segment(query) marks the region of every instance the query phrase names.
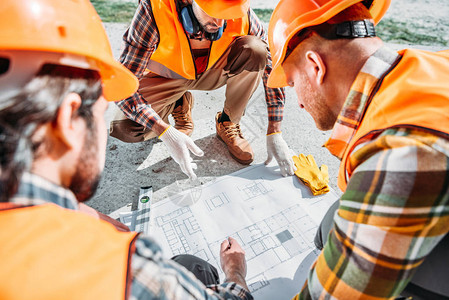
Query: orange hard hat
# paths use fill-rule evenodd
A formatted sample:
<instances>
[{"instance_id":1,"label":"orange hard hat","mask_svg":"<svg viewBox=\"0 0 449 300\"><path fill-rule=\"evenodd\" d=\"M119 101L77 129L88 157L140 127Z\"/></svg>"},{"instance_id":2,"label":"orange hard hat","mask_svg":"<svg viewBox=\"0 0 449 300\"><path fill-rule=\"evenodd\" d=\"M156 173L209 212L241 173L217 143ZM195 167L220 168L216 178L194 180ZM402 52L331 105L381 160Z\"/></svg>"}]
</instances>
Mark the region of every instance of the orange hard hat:
<instances>
[{"instance_id":1,"label":"orange hard hat","mask_svg":"<svg viewBox=\"0 0 449 300\"><path fill-rule=\"evenodd\" d=\"M54 58L59 57L60 64L91 69L98 71L102 79L103 93L106 99L110 101L116 101L124 99L132 95L138 89L138 80L132 73L113 58L111 47L101 20L89 0L0 0L0 56L7 56L9 51L13 57L24 57L24 55L13 55L19 52L23 54L29 53L33 57L34 65L42 65L46 63L55 63ZM15 64L12 60L10 69L14 69ZM22 68L21 72L26 72L28 69ZM35 60L41 60L38 64Z\"/></svg>"},{"instance_id":2,"label":"orange hard hat","mask_svg":"<svg viewBox=\"0 0 449 300\"><path fill-rule=\"evenodd\" d=\"M287 86L286 77L282 65L285 58L287 45L292 37L302 29L324 23L331 18L347 8L357 3L362 2L367 6L373 19L375 24L379 22L389 7L391 0L280 0L271 17L269 25L268 34L269 45L272 58L273 69L268 80L268 86L273 87L280 87Z\"/></svg>"},{"instance_id":3,"label":"orange hard hat","mask_svg":"<svg viewBox=\"0 0 449 300\"><path fill-rule=\"evenodd\" d=\"M197 5L208 15L211 17L219 19L234 19L241 18L247 15L249 8L249 0L194 0Z\"/></svg>"}]
</instances>

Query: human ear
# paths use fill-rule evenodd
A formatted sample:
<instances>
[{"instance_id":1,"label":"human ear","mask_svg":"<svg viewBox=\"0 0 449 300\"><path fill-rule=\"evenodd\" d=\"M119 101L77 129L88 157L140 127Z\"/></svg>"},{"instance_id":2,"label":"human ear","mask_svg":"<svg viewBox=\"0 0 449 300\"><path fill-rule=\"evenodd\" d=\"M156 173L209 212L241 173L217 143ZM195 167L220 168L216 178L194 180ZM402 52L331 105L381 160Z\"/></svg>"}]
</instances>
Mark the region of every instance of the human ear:
<instances>
[{"instance_id":1,"label":"human ear","mask_svg":"<svg viewBox=\"0 0 449 300\"><path fill-rule=\"evenodd\" d=\"M63 100L57 112L55 121L53 122L52 127L55 136L58 140L62 144L68 148L71 149L75 147L84 141L83 137L85 125L81 118L77 116L77 111L81 105L82 101L79 95L75 93L69 93Z\"/></svg>"},{"instance_id":2,"label":"human ear","mask_svg":"<svg viewBox=\"0 0 449 300\"><path fill-rule=\"evenodd\" d=\"M310 78L312 79L311 82L315 82L317 85L321 85L323 83L326 72L326 66L321 56L317 52L313 51L308 51L305 53L306 63L306 70Z\"/></svg>"}]
</instances>

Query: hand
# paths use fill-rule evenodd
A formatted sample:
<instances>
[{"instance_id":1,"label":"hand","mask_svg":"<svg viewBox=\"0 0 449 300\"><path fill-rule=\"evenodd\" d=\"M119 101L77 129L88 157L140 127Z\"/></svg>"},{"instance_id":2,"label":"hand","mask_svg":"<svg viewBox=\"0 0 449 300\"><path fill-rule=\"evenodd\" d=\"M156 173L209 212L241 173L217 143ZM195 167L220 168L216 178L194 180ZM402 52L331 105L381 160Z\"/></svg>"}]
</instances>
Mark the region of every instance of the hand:
<instances>
[{"instance_id":1,"label":"hand","mask_svg":"<svg viewBox=\"0 0 449 300\"><path fill-rule=\"evenodd\" d=\"M226 276L225 282L234 282L245 288L249 291L249 289L246 284L245 278L247 273L247 268L244 251L235 239L230 237L221 243L220 256L221 265L222 269Z\"/></svg>"},{"instance_id":2,"label":"hand","mask_svg":"<svg viewBox=\"0 0 449 300\"><path fill-rule=\"evenodd\" d=\"M197 156L203 156L204 152L197 146L195 144L191 138L175 129L174 127L170 126L162 133L159 137L164 143L168 148L170 154L175 161L180 165L182 172L188 176L191 180L195 180L197 177L192 169L196 168L196 164L192 163L192 158L190 157L189 150Z\"/></svg>"},{"instance_id":3,"label":"hand","mask_svg":"<svg viewBox=\"0 0 449 300\"><path fill-rule=\"evenodd\" d=\"M274 156L279 165L282 176L293 175L295 171L291 153L291 151L285 141L282 137L281 132L271 134L267 135L267 149L268 157L264 164L268 165L272 160L273 156Z\"/></svg>"}]
</instances>

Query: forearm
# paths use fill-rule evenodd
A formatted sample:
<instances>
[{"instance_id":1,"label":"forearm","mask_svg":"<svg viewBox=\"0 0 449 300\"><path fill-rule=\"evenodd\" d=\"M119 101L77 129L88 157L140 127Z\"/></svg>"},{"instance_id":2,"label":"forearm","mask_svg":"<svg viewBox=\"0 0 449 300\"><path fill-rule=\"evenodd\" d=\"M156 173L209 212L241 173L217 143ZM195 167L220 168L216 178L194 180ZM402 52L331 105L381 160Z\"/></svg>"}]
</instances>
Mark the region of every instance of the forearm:
<instances>
[{"instance_id":1,"label":"forearm","mask_svg":"<svg viewBox=\"0 0 449 300\"><path fill-rule=\"evenodd\" d=\"M245 277L237 273L233 273L235 274L230 274L226 275L226 278L224 282L233 282L249 291L249 289L246 282Z\"/></svg>"},{"instance_id":2,"label":"forearm","mask_svg":"<svg viewBox=\"0 0 449 300\"><path fill-rule=\"evenodd\" d=\"M267 135L281 132L281 121L269 121L267 131Z\"/></svg>"},{"instance_id":3,"label":"forearm","mask_svg":"<svg viewBox=\"0 0 449 300\"><path fill-rule=\"evenodd\" d=\"M115 103L120 108L127 118L133 121L142 125L147 128L152 129L154 124L159 123L162 121L160 117L152 108L142 97L137 91L133 96L127 99ZM158 126L157 130L161 129Z\"/></svg>"}]
</instances>

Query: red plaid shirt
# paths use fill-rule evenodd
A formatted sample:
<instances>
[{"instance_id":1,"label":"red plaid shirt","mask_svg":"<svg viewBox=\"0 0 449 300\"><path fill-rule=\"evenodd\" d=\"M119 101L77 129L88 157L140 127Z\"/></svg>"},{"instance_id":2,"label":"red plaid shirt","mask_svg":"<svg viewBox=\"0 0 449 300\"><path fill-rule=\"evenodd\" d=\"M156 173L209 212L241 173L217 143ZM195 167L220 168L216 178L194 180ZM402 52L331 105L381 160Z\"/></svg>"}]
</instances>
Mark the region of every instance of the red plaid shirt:
<instances>
[{"instance_id":1,"label":"red plaid shirt","mask_svg":"<svg viewBox=\"0 0 449 300\"><path fill-rule=\"evenodd\" d=\"M151 5L149 0L141 1L132 21L123 38L125 43L123 52L120 57L120 62L132 72L140 79L143 75L146 69L148 63L159 42L159 35L155 21L153 18ZM137 91L134 95L116 103L128 118L150 129L160 117L143 98ZM271 54L269 54L266 68L263 77L268 114L269 121L282 121L285 99L284 88L279 88L273 89L267 87L267 81L272 69L271 60ZM259 36L263 41L267 42L267 36L262 24L254 12L250 8L250 35Z\"/></svg>"}]
</instances>

